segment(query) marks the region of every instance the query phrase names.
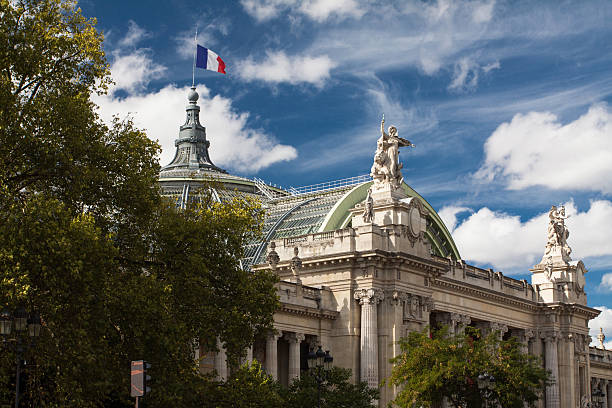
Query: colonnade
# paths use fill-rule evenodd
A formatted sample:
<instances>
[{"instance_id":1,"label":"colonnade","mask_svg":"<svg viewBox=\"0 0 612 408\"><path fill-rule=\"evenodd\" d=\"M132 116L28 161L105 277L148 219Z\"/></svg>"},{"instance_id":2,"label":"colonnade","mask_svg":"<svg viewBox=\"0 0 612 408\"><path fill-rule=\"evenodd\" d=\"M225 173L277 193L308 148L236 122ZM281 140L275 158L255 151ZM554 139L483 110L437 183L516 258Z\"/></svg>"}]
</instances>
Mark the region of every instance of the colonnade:
<instances>
[{"instance_id":1,"label":"colonnade","mask_svg":"<svg viewBox=\"0 0 612 408\"><path fill-rule=\"evenodd\" d=\"M278 380L279 376L278 367L279 367L278 356L278 342L281 338L287 342L289 346L288 375L288 382L300 378L301 348L301 343L307 338L304 333L282 331L273 333L267 336L265 344L265 350L264 367L266 371L273 379ZM228 368L226 351L222 344L218 341L217 346L219 350L215 356L214 363L214 367L217 373L217 377L222 380L226 379L228 375ZM253 358L253 345L246 350L246 358L243 359L243 363L252 362Z\"/></svg>"}]
</instances>

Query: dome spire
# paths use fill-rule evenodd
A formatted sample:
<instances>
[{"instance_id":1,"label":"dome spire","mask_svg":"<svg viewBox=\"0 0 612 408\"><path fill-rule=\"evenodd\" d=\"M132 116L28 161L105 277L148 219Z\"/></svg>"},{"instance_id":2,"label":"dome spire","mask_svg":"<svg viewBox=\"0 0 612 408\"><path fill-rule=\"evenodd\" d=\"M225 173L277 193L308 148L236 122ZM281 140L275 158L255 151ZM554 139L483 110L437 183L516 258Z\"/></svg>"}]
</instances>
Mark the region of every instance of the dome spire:
<instances>
[{"instance_id":1,"label":"dome spire","mask_svg":"<svg viewBox=\"0 0 612 408\"><path fill-rule=\"evenodd\" d=\"M186 121L180 128L179 133L179 137L175 140L176 152L172 162L162 168L162 172L173 170L189 170L193 171L204 170L226 173L226 171L214 165L210 158L208 150L210 143L206 138L206 131L205 127L201 125L199 118L200 107L196 104L200 96L193 85L187 96L188 104L186 107Z\"/></svg>"}]
</instances>

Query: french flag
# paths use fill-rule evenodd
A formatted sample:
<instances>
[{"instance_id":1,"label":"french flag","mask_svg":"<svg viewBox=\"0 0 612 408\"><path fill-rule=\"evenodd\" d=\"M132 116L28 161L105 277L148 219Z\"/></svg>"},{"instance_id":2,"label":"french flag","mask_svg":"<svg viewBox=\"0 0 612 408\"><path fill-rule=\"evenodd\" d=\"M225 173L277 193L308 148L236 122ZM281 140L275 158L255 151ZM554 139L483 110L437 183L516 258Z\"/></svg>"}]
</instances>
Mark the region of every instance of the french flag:
<instances>
[{"instance_id":1,"label":"french flag","mask_svg":"<svg viewBox=\"0 0 612 408\"><path fill-rule=\"evenodd\" d=\"M225 69L226 66L223 60L214 52L204 47L197 45L196 67L205 69L221 73L226 74Z\"/></svg>"}]
</instances>

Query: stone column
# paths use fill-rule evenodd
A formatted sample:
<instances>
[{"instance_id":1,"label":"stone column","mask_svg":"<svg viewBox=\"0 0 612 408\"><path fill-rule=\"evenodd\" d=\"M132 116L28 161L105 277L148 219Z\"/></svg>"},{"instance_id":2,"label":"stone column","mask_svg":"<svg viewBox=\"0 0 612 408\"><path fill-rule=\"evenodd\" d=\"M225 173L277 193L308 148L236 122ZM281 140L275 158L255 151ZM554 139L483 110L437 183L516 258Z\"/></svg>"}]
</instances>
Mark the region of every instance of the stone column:
<instances>
[{"instance_id":1,"label":"stone column","mask_svg":"<svg viewBox=\"0 0 612 408\"><path fill-rule=\"evenodd\" d=\"M246 359L246 363L248 364L252 364L253 360L253 345L252 345L247 348Z\"/></svg>"},{"instance_id":2,"label":"stone column","mask_svg":"<svg viewBox=\"0 0 612 408\"><path fill-rule=\"evenodd\" d=\"M268 336L266 340L266 344L265 367L266 371L274 380L278 380L278 355L277 342L280 335L276 333L273 333Z\"/></svg>"},{"instance_id":3,"label":"stone column","mask_svg":"<svg viewBox=\"0 0 612 408\"><path fill-rule=\"evenodd\" d=\"M288 373L289 385L293 379L300 379L300 346L301 342L305 339L305 335L301 333L289 333L285 335L285 337L289 343L289 364Z\"/></svg>"},{"instance_id":4,"label":"stone column","mask_svg":"<svg viewBox=\"0 0 612 408\"><path fill-rule=\"evenodd\" d=\"M612 381L607 381L606 390L606 394L607 406L608 408L612 408Z\"/></svg>"},{"instance_id":5,"label":"stone column","mask_svg":"<svg viewBox=\"0 0 612 408\"><path fill-rule=\"evenodd\" d=\"M546 369L551 372L551 380L555 382L546 388L546 408L560 408L559 385L558 361L557 344L558 336L556 332L551 332L546 334L545 339L545 355Z\"/></svg>"},{"instance_id":6,"label":"stone column","mask_svg":"<svg viewBox=\"0 0 612 408\"><path fill-rule=\"evenodd\" d=\"M361 315L360 346L361 351L360 372L360 380L366 382L372 388L378 388L379 384L378 371L378 341L377 318L377 304L385 298L382 290L370 288L371 289L362 289L355 292L354 297L361 304Z\"/></svg>"},{"instance_id":7,"label":"stone column","mask_svg":"<svg viewBox=\"0 0 612 408\"><path fill-rule=\"evenodd\" d=\"M217 378L222 381L226 380L228 375L226 350L223 345L219 339L217 339L217 347L219 350L216 355L214 361L214 367L217 374Z\"/></svg>"}]
</instances>

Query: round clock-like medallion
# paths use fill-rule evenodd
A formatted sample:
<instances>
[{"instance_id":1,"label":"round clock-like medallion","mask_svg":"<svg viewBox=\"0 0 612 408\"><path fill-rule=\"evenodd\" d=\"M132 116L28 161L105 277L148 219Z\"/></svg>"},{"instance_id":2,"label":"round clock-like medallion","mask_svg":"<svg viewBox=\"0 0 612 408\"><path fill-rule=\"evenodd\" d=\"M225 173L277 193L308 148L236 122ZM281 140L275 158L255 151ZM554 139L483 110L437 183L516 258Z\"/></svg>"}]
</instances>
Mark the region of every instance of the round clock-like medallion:
<instances>
[{"instance_id":1,"label":"round clock-like medallion","mask_svg":"<svg viewBox=\"0 0 612 408\"><path fill-rule=\"evenodd\" d=\"M417 237L419 235L420 231L420 227L421 217L418 208L414 207L413 206L410 210L409 214L410 224L410 232L411 232L413 236Z\"/></svg>"}]
</instances>

